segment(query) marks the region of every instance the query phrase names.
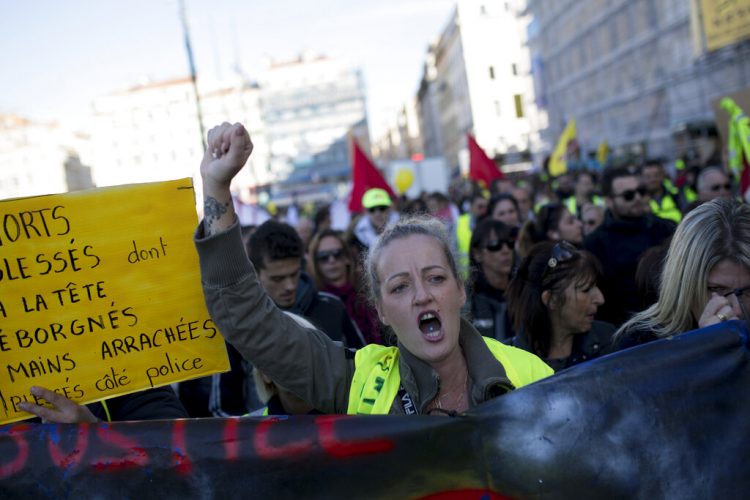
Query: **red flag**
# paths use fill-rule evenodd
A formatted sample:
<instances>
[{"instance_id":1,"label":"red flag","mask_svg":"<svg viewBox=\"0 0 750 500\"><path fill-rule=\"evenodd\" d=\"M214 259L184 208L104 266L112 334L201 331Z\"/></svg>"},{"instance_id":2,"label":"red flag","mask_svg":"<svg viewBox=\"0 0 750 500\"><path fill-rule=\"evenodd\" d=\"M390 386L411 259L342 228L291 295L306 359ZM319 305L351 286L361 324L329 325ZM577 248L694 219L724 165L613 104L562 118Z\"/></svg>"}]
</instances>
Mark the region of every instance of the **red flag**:
<instances>
[{"instance_id":1,"label":"red flag","mask_svg":"<svg viewBox=\"0 0 750 500\"><path fill-rule=\"evenodd\" d=\"M362 201L362 197L366 191L372 188L381 188L387 191L390 197L395 200L396 196L392 189L385 180L379 171L361 149L356 140L352 139L352 157L353 161L352 166L352 186L351 197L349 203L349 210L353 213L363 212Z\"/></svg>"},{"instance_id":2,"label":"red flag","mask_svg":"<svg viewBox=\"0 0 750 500\"><path fill-rule=\"evenodd\" d=\"M493 160L491 160L477 143L472 135L467 134L467 140L470 156L470 161L469 178L476 181L483 182L486 188L490 188L490 183L495 179L504 177L503 173L499 170Z\"/></svg>"}]
</instances>

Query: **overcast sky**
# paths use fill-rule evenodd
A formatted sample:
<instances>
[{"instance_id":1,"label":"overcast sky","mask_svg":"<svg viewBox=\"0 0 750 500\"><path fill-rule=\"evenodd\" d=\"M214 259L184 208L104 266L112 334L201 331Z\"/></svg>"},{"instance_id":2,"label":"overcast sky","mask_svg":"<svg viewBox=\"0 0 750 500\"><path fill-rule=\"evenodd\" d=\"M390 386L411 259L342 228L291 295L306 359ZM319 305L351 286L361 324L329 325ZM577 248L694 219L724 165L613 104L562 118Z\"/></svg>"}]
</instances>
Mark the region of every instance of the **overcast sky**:
<instances>
[{"instance_id":1,"label":"overcast sky","mask_svg":"<svg viewBox=\"0 0 750 500\"><path fill-rule=\"evenodd\" d=\"M427 45L439 35L454 9L452 0L185 0L198 74L216 78L228 78L236 61L250 78L260 76L263 58L289 59L305 49L341 58L363 69L367 88L369 118L373 135L377 137L398 106L416 92ZM32 2L0 0L0 69L0 113L14 113L38 119L74 120L78 112L88 109L93 98L137 83L145 78L158 80L186 76L188 69L177 0L36 0Z\"/></svg>"}]
</instances>

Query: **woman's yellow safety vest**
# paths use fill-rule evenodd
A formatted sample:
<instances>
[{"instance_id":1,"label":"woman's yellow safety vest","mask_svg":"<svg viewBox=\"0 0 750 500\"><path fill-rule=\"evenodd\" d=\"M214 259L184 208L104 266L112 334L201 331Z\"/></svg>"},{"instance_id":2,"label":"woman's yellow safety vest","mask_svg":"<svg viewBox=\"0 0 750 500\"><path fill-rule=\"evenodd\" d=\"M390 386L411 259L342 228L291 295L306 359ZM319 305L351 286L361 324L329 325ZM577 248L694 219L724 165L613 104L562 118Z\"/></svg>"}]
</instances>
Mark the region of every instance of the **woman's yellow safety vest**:
<instances>
[{"instance_id":1,"label":"woman's yellow safety vest","mask_svg":"<svg viewBox=\"0 0 750 500\"><path fill-rule=\"evenodd\" d=\"M399 365L400 353L398 347L387 347L376 344L370 344L357 351L355 357L355 370L349 393L348 414L388 414L399 391L401 384ZM553 370L537 357L530 353L504 344L492 338L482 337L494 356L504 367L506 375L516 389L553 374Z\"/></svg>"}]
</instances>

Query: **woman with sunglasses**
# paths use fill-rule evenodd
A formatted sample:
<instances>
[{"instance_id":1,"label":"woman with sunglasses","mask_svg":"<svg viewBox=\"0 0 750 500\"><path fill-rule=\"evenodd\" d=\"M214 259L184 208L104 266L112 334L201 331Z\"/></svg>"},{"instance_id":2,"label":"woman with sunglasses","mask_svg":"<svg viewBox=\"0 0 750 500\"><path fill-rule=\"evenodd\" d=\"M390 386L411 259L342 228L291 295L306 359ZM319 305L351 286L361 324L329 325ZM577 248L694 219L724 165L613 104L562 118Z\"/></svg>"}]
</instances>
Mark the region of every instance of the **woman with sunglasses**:
<instances>
[{"instance_id":1,"label":"woman with sunglasses","mask_svg":"<svg viewBox=\"0 0 750 500\"><path fill-rule=\"evenodd\" d=\"M608 323L594 320L598 307L604 303L604 296L596 284L600 273L599 264L594 256L565 242L543 242L534 246L519 268L508 289L509 310L517 333L511 344L540 356L555 372L604 354L610 351L615 327Z\"/></svg>"},{"instance_id":2,"label":"woman with sunglasses","mask_svg":"<svg viewBox=\"0 0 750 500\"><path fill-rule=\"evenodd\" d=\"M358 276L351 253L341 234L331 229L325 229L314 236L311 240L308 255L308 267L319 291L332 294L340 298L344 304L348 314L356 323L363 335L367 343L382 343L380 331L375 314L368 306L358 288Z\"/></svg>"},{"instance_id":3,"label":"woman with sunglasses","mask_svg":"<svg viewBox=\"0 0 750 500\"><path fill-rule=\"evenodd\" d=\"M530 220L525 223L519 234L517 249L518 253L521 258L525 257L533 245L545 241L559 242L566 241L578 247L583 243L583 226L581 221L570 212L566 206L560 203L552 203L542 206L535 220Z\"/></svg>"},{"instance_id":4,"label":"woman with sunglasses","mask_svg":"<svg viewBox=\"0 0 750 500\"><path fill-rule=\"evenodd\" d=\"M315 408L327 413L372 414L452 414L461 413L487 400L550 375L552 370L535 356L480 335L460 314L466 296L451 249L452 242L442 223L434 219L407 219L387 227L370 248L365 267L370 296L381 322L393 330L398 340L398 346L368 345L355 352L287 316L276 307L260 285L257 274L242 247L229 187L232 179L246 163L252 150L252 143L243 125L224 123L208 132L207 151L201 163L205 215L195 234L206 304L221 334L269 378Z\"/></svg>"},{"instance_id":5,"label":"woman with sunglasses","mask_svg":"<svg viewBox=\"0 0 750 500\"><path fill-rule=\"evenodd\" d=\"M515 335L507 312L506 293L515 261L514 246L515 242L511 236L511 228L502 222L489 218L484 218L474 230L470 242L470 267L472 280L471 285L470 301L467 308L473 325L482 335L502 341Z\"/></svg>"},{"instance_id":6,"label":"woman with sunglasses","mask_svg":"<svg viewBox=\"0 0 750 500\"><path fill-rule=\"evenodd\" d=\"M701 205L687 214L678 227L669 246L660 281L658 301L646 310L637 314L619 329L616 336L616 347L625 348L734 319L747 319L750 308L750 206L728 198L719 198Z\"/></svg>"}]
</instances>

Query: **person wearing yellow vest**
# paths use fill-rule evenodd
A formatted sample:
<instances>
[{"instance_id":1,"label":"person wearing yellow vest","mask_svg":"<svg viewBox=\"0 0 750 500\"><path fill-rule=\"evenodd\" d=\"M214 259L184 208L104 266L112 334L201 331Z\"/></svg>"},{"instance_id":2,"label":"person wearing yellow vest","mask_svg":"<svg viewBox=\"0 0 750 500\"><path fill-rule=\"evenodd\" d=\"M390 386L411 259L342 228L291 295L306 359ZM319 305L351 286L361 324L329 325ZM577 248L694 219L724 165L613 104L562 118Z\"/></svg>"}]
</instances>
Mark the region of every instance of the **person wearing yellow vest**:
<instances>
[{"instance_id":1,"label":"person wearing yellow vest","mask_svg":"<svg viewBox=\"0 0 750 500\"><path fill-rule=\"evenodd\" d=\"M650 160L641 168L641 180L650 197L649 205L653 214L659 217L679 223L682 217L682 203L679 197L679 190L673 186L670 180L666 178L665 170L661 162L657 160Z\"/></svg>"},{"instance_id":2,"label":"person wearing yellow vest","mask_svg":"<svg viewBox=\"0 0 750 500\"><path fill-rule=\"evenodd\" d=\"M463 412L487 400L551 375L553 370L533 354L484 338L459 314L466 299L466 293L460 280L449 237L442 223L434 219L406 219L386 228L370 248L365 268L372 299L381 322L392 329L398 341L395 347L371 345L357 351L346 348L315 329L302 325L279 310L260 285L255 270L244 251L229 188L232 179L246 162L252 150L252 143L243 125L225 123L208 131L207 152L201 164L205 216L196 230L195 241L201 269L203 290L209 311L220 332L239 352L277 384L324 413L454 414Z\"/></svg>"},{"instance_id":3,"label":"person wearing yellow vest","mask_svg":"<svg viewBox=\"0 0 750 500\"><path fill-rule=\"evenodd\" d=\"M472 196L470 201L469 210L465 213L458 217L455 231L456 235L456 246L458 251L459 263L459 270L462 277L468 277L470 244L472 233L478 220L485 215L488 205L488 199L480 192L475 192Z\"/></svg>"},{"instance_id":4,"label":"person wearing yellow vest","mask_svg":"<svg viewBox=\"0 0 750 500\"><path fill-rule=\"evenodd\" d=\"M576 172L575 181L574 195L564 199L563 203L572 215L580 218L581 209L588 204L592 204L603 207L605 206L604 200L601 196L594 194L596 186L596 182L594 174L586 170Z\"/></svg>"}]
</instances>

